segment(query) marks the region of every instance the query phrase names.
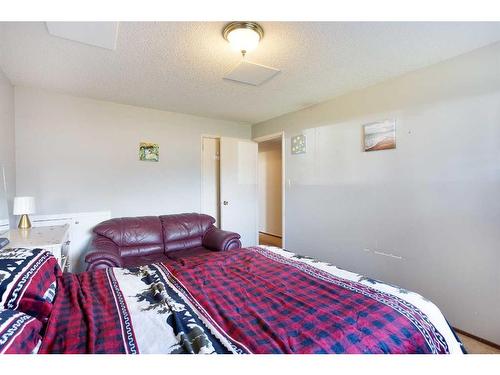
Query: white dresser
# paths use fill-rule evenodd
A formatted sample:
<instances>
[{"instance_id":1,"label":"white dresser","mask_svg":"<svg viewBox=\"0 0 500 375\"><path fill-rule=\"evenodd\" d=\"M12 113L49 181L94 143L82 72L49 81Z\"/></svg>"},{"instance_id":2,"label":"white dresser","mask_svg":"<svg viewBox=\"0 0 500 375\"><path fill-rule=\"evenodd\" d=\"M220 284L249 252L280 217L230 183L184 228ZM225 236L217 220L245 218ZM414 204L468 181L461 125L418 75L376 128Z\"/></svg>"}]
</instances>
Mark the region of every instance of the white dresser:
<instances>
[{"instance_id":1,"label":"white dresser","mask_svg":"<svg viewBox=\"0 0 500 375\"><path fill-rule=\"evenodd\" d=\"M10 242L7 246L9 248L24 248L31 249L40 248L48 250L52 252L58 261L63 271L66 272L69 268L69 247L70 243L69 238L69 225L64 225L39 227L35 227L28 229L13 229L9 231L7 236Z\"/></svg>"},{"instance_id":2,"label":"white dresser","mask_svg":"<svg viewBox=\"0 0 500 375\"><path fill-rule=\"evenodd\" d=\"M93 234L92 229L101 222L111 218L111 213L108 211L101 211L97 212L88 212L72 213L56 214L30 215L31 222L34 228L52 226L69 225L69 236L68 240L72 242L68 260L70 267L66 270L69 272L80 272L85 271L86 267L84 257L87 252L87 248Z\"/></svg>"}]
</instances>

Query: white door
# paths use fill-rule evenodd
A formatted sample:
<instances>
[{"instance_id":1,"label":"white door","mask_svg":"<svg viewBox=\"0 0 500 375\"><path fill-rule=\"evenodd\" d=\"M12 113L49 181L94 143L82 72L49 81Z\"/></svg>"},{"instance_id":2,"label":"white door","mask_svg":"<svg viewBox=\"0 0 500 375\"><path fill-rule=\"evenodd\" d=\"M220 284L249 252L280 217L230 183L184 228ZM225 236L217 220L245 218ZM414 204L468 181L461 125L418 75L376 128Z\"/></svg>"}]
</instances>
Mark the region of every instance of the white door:
<instances>
[{"instance_id":1,"label":"white door","mask_svg":"<svg viewBox=\"0 0 500 375\"><path fill-rule=\"evenodd\" d=\"M220 175L221 229L236 232L240 234L243 247L253 246L258 244L257 216L257 183L258 149L257 143L249 140L223 137L220 140Z\"/></svg>"},{"instance_id":2,"label":"white door","mask_svg":"<svg viewBox=\"0 0 500 375\"><path fill-rule=\"evenodd\" d=\"M219 195L220 169L219 157L220 149L220 140L217 138L203 137L202 142L202 185L201 208L201 213L207 214L215 218L216 220L215 226L220 227L220 212L219 205L220 199Z\"/></svg>"}]
</instances>

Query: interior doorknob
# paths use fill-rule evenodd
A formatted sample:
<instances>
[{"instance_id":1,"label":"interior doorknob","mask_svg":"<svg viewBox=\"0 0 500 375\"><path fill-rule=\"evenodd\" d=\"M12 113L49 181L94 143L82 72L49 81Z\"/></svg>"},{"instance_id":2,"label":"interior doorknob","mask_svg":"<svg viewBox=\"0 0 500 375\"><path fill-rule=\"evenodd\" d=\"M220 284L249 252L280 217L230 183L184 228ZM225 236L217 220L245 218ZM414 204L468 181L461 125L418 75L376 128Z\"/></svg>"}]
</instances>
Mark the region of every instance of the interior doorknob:
<instances>
[{"instance_id":1,"label":"interior doorknob","mask_svg":"<svg viewBox=\"0 0 500 375\"><path fill-rule=\"evenodd\" d=\"M223 205L227 206L229 203L228 201L223 201Z\"/></svg>"}]
</instances>

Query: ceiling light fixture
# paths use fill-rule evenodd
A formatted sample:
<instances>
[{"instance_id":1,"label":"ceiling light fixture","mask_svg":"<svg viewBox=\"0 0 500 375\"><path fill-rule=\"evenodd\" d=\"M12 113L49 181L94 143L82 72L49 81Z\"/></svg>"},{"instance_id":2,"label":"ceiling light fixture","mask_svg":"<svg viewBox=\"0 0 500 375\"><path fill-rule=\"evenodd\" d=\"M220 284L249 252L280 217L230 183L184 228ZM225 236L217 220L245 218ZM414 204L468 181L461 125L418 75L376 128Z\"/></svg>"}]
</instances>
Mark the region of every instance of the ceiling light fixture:
<instances>
[{"instance_id":1,"label":"ceiling light fixture","mask_svg":"<svg viewBox=\"0 0 500 375\"><path fill-rule=\"evenodd\" d=\"M243 57L245 56L247 52L254 50L264 35L263 29L257 22L232 22L225 26L222 33L224 38L229 42L232 48L242 53Z\"/></svg>"}]
</instances>

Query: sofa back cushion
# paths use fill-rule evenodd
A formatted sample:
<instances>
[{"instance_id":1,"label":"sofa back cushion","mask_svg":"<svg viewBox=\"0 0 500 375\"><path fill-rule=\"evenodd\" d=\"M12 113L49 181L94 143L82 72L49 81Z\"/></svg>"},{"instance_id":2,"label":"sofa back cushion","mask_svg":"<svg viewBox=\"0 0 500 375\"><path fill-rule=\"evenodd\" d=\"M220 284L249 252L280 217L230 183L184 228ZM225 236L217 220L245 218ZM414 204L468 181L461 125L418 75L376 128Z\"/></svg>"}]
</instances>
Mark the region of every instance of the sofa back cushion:
<instances>
[{"instance_id":1,"label":"sofa back cushion","mask_svg":"<svg viewBox=\"0 0 500 375\"><path fill-rule=\"evenodd\" d=\"M107 238L114 242L119 248L120 253L122 257L145 255L156 253L162 253L164 248L163 243L162 227L159 218L155 216L144 216L142 217L132 217L116 218L102 222L93 229L94 233Z\"/></svg>"},{"instance_id":2,"label":"sofa back cushion","mask_svg":"<svg viewBox=\"0 0 500 375\"><path fill-rule=\"evenodd\" d=\"M193 213L189 213L185 214L180 214L159 216L163 229L163 236L165 248L165 252L187 249L202 246L202 240L205 233L213 226L215 219L208 215Z\"/></svg>"}]
</instances>

